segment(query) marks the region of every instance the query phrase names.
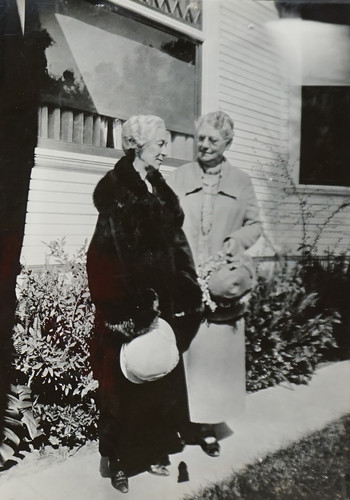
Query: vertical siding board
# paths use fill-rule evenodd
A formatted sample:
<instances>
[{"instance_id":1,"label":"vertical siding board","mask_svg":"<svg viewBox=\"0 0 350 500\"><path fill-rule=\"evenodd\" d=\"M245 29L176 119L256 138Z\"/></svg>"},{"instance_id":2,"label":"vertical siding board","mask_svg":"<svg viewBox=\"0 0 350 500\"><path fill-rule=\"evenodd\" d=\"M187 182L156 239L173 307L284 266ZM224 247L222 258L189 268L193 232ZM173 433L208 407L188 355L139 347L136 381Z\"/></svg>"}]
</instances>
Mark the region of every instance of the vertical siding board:
<instances>
[{"instance_id":1,"label":"vertical siding board","mask_svg":"<svg viewBox=\"0 0 350 500\"><path fill-rule=\"evenodd\" d=\"M123 122L119 119L115 119L113 122L113 134L114 148L119 150L122 149L122 126Z\"/></svg>"},{"instance_id":2,"label":"vertical siding board","mask_svg":"<svg viewBox=\"0 0 350 500\"><path fill-rule=\"evenodd\" d=\"M108 118L106 117L101 117L101 123L100 128L101 126L100 137L100 142L99 146L104 148L107 144L107 140L108 124Z\"/></svg>"},{"instance_id":3,"label":"vertical siding board","mask_svg":"<svg viewBox=\"0 0 350 500\"><path fill-rule=\"evenodd\" d=\"M84 113L82 112L74 112L73 125L73 142L77 144L83 144L84 134Z\"/></svg>"},{"instance_id":4,"label":"vertical siding board","mask_svg":"<svg viewBox=\"0 0 350 500\"><path fill-rule=\"evenodd\" d=\"M67 142L72 142L73 140L73 112L70 110L63 110L61 111L60 134L60 139Z\"/></svg>"},{"instance_id":5,"label":"vertical siding board","mask_svg":"<svg viewBox=\"0 0 350 500\"><path fill-rule=\"evenodd\" d=\"M101 118L99 115L95 115L93 119L93 133L92 144L96 146L100 146L101 136Z\"/></svg>"},{"instance_id":6,"label":"vertical siding board","mask_svg":"<svg viewBox=\"0 0 350 500\"><path fill-rule=\"evenodd\" d=\"M84 116L84 124L83 143L86 144L92 144L93 138L93 115L89 113L85 113Z\"/></svg>"},{"instance_id":7,"label":"vertical siding board","mask_svg":"<svg viewBox=\"0 0 350 500\"><path fill-rule=\"evenodd\" d=\"M38 111L39 127L38 133L39 137L46 138L48 137L48 106L41 106Z\"/></svg>"},{"instance_id":8,"label":"vertical siding board","mask_svg":"<svg viewBox=\"0 0 350 500\"><path fill-rule=\"evenodd\" d=\"M52 139L59 140L60 138L60 126L61 114L60 109L55 107L56 108L50 108L48 114L48 137Z\"/></svg>"}]
</instances>

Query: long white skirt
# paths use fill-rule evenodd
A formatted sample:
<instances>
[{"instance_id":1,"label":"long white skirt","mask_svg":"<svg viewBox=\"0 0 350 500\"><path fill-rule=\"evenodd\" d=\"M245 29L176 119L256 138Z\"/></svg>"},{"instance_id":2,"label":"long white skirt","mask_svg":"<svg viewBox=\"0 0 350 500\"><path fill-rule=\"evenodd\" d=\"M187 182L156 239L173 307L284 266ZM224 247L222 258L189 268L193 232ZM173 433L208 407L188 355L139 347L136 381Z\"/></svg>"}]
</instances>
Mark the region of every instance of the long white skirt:
<instances>
[{"instance_id":1,"label":"long white skirt","mask_svg":"<svg viewBox=\"0 0 350 500\"><path fill-rule=\"evenodd\" d=\"M191 421L199 423L216 423L229 420L244 410L245 398L245 353L244 320L240 319L233 328L231 325L202 324L188 351L184 355Z\"/></svg>"}]
</instances>

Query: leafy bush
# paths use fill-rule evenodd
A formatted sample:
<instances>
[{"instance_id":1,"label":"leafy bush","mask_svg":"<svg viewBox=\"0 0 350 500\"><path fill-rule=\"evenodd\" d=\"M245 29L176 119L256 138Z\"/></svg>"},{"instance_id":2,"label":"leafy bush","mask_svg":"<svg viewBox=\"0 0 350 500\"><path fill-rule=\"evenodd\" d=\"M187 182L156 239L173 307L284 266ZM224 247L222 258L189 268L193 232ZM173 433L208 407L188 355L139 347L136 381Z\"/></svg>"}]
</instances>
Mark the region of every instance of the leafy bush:
<instances>
[{"instance_id":1,"label":"leafy bush","mask_svg":"<svg viewBox=\"0 0 350 500\"><path fill-rule=\"evenodd\" d=\"M35 398L34 413L39 418L46 437L46 443L58 445L63 444L72 447L94 437L96 433L96 411L93 395L98 383L92 378L87 341L91 332L94 313L88 290L85 266L85 247L81 248L74 256L70 257L64 250L65 241L64 239L48 244L54 264L47 263L43 271L34 272L24 267L19 281L17 321L14 330L14 346L16 351L15 366L18 381L30 387ZM67 425L73 419L77 420L75 425Z\"/></svg>"},{"instance_id":2,"label":"leafy bush","mask_svg":"<svg viewBox=\"0 0 350 500\"><path fill-rule=\"evenodd\" d=\"M349 256L344 253L338 255L328 252L324 257L320 257L313 255L308 255L303 262L303 280L307 291L316 291L318 295L319 299L316 305L316 311L321 312L327 310L339 312L341 321L334 325L334 336L339 347L333 354L333 358L350 359L350 310L349 306L350 288L350 261Z\"/></svg>"},{"instance_id":3,"label":"leafy bush","mask_svg":"<svg viewBox=\"0 0 350 500\"><path fill-rule=\"evenodd\" d=\"M84 444L87 440L96 438L97 412L93 397L98 383L93 379L89 362L88 341L92 327L94 311L88 290L85 262L85 246L70 258L64 249L65 240L49 243L51 259L41 272L34 272L27 268L23 268L18 287L18 308L16 325L14 330L15 364L17 383L27 389L26 399L32 391L34 402L29 409L33 411L33 422L38 421L44 434L39 438L34 426L27 428L20 402L18 418L23 420L20 426L10 428L14 433L8 432L7 445L14 449L18 445L15 433L26 445L42 443L56 447L63 446L70 448ZM255 391L285 381L296 383L306 383L329 348L336 347L332 333L334 325L338 320L336 313L320 311L317 294L304 287L305 271L299 266L293 270L276 263L271 271L260 269L257 287L253 293L249 312L246 323L248 391Z\"/></svg>"},{"instance_id":4,"label":"leafy bush","mask_svg":"<svg viewBox=\"0 0 350 500\"><path fill-rule=\"evenodd\" d=\"M46 437L46 442L55 448L60 446L64 446L70 449L75 447L84 445L87 441L96 439L96 421L94 417L96 410L93 401L86 401L73 405L41 404L37 406L36 413Z\"/></svg>"},{"instance_id":5,"label":"leafy bush","mask_svg":"<svg viewBox=\"0 0 350 500\"><path fill-rule=\"evenodd\" d=\"M4 438L0 446L0 464L2 466L10 461L16 462L21 451L30 449L33 443L38 443L42 433L39 428L38 423L33 414L33 404L31 398L31 391L27 386L11 385L11 390L8 396L8 403L4 419Z\"/></svg>"},{"instance_id":6,"label":"leafy bush","mask_svg":"<svg viewBox=\"0 0 350 500\"><path fill-rule=\"evenodd\" d=\"M246 320L246 345L247 387L248 391L254 391L268 387L284 381L300 384L308 382L318 363L322 360L329 349L337 346L333 336L333 325L339 321L339 315L333 311L320 312L316 309L318 297L316 292L306 292L303 280L303 270L301 265L291 269L286 265L276 263L268 270L259 269L257 286L252 295L249 311Z\"/></svg>"}]
</instances>

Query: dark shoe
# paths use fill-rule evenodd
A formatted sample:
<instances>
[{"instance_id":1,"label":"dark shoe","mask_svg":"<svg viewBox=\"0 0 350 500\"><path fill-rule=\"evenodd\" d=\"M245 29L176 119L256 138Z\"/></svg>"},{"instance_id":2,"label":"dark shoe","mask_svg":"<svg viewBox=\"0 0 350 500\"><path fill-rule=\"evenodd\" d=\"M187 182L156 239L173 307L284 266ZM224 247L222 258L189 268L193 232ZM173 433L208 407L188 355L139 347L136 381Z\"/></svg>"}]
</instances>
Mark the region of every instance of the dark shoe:
<instances>
[{"instance_id":1,"label":"dark shoe","mask_svg":"<svg viewBox=\"0 0 350 500\"><path fill-rule=\"evenodd\" d=\"M214 436L205 436L207 437L202 437L197 440L197 442L208 456L215 457L219 457L220 455L220 446L218 442Z\"/></svg>"},{"instance_id":2,"label":"dark shoe","mask_svg":"<svg viewBox=\"0 0 350 500\"><path fill-rule=\"evenodd\" d=\"M111 476L111 483L114 488L123 493L127 493L128 491L128 479L123 469L119 469L114 472Z\"/></svg>"},{"instance_id":3,"label":"dark shoe","mask_svg":"<svg viewBox=\"0 0 350 500\"><path fill-rule=\"evenodd\" d=\"M154 464L150 465L148 469L147 469L149 473L160 476L168 476L170 475L170 471L168 470L166 466L159 464Z\"/></svg>"}]
</instances>

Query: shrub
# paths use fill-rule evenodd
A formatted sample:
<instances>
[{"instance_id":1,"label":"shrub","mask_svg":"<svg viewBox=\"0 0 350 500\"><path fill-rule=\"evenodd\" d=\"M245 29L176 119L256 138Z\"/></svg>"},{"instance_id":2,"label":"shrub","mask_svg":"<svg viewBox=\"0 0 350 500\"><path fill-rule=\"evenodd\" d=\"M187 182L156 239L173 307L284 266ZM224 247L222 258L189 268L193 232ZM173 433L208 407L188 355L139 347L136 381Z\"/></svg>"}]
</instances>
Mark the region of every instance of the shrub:
<instances>
[{"instance_id":1,"label":"shrub","mask_svg":"<svg viewBox=\"0 0 350 500\"><path fill-rule=\"evenodd\" d=\"M4 438L0 446L0 462L1 466L10 462L16 462L20 453L25 450L30 450L34 443L36 444L40 443L40 439L42 432L39 428L38 422L33 413L33 406L30 389L26 386L16 385L11 385L10 392L8 395L8 403L4 418Z\"/></svg>"},{"instance_id":2,"label":"shrub","mask_svg":"<svg viewBox=\"0 0 350 500\"><path fill-rule=\"evenodd\" d=\"M17 383L32 392L32 406L33 416L39 423L44 435L39 438L36 432L18 426L11 429L27 447L30 443L36 446L39 442L56 447L63 446L70 448L84 444L88 440L96 438L96 422L97 412L93 397L98 383L93 378L89 362L88 341L92 327L94 311L88 290L85 262L85 246L70 258L64 249L65 240L50 242L51 259L39 273L24 267L19 280L17 321L14 329L15 365ZM285 381L296 383L306 383L329 348L336 346L332 334L334 324L338 321L336 313L331 310L326 313L317 310L318 304L317 294L304 288L305 274L300 266L293 270L276 263L270 273L260 268L257 288L253 292L249 313L246 322L248 391L254 391ZM18 441L10 431L7 439Z\"/></svg>"},{"instance_id":3,"label":"shrub","mask_svg":"<svg viewBox=\"0 0 350 500\"><path fill-rule=\"evenodd\" d=\"M17 321L14 329L14 346L16 351L15 366L18 381L30 387L35 398L34 413L39 418L46 437L46 443L59 445L63 443L71 447L95 436L96 428L96 411L93 395L98 383L92 379L87 342L91 332L94 313L88 290L85 266L85 246L70 258L64 250L65 239L48 243L54 264L47 263L42 271L34 272L27 268L23 268L19 281ZM77 419L76 425L66 425L68 420Z\"/></svg>"},{"instance_id":4,"label":"shrub","mask_svg":"<svg viewBox=\"0 0 350 500\"><path fill-rule=\"evenodd\" d=\"M350 287L350 261L349 256L344 253L337 255L329 252L323 257L312 255L306 257L303 263L303 279L307 292L316 291L318 295L319 299L316 305L316 312L329 311L335 311L339 312L341 321L334 325L334 336L339 347L333 354L333 358L350 359L350 311L349 307Z\"/></svg>"},{"instance_id":5,"label":"shrub","mask_svg":"<svg viewBox=\"0 0 350 500\"><path fill-rule=\"evenodd\" d=\"M93 401L85 401L74 405L42 404L38 405L35 413L39 420L46 437L46 444L50 444L52 447L56 448L60 446L64 446L71 449L77 446L83 446L87 441L96 439L96 424L95 417L96 409Z\"/></svg>"},{"instance_id":6,"label":"shrub","mask_svg":"<svg viewBox=\"0 0 350 500\"><path fill-rule=\"evenodd\" d=\"M270 270L264 270L260 267L258 274L257 286L252 294L249 311L246 320L246 345L247 387L248 391L254 391L268 387L284 381L300 384L308 382L318 363L322 360L329 349L336 347L333 332L334 323L339 322L337 312L317 312L316 307L318 299L316 292L307 292L303 283L303 269L299 265L292 269L287 266L276 263Z\"/></svg>"}]
</instances>

